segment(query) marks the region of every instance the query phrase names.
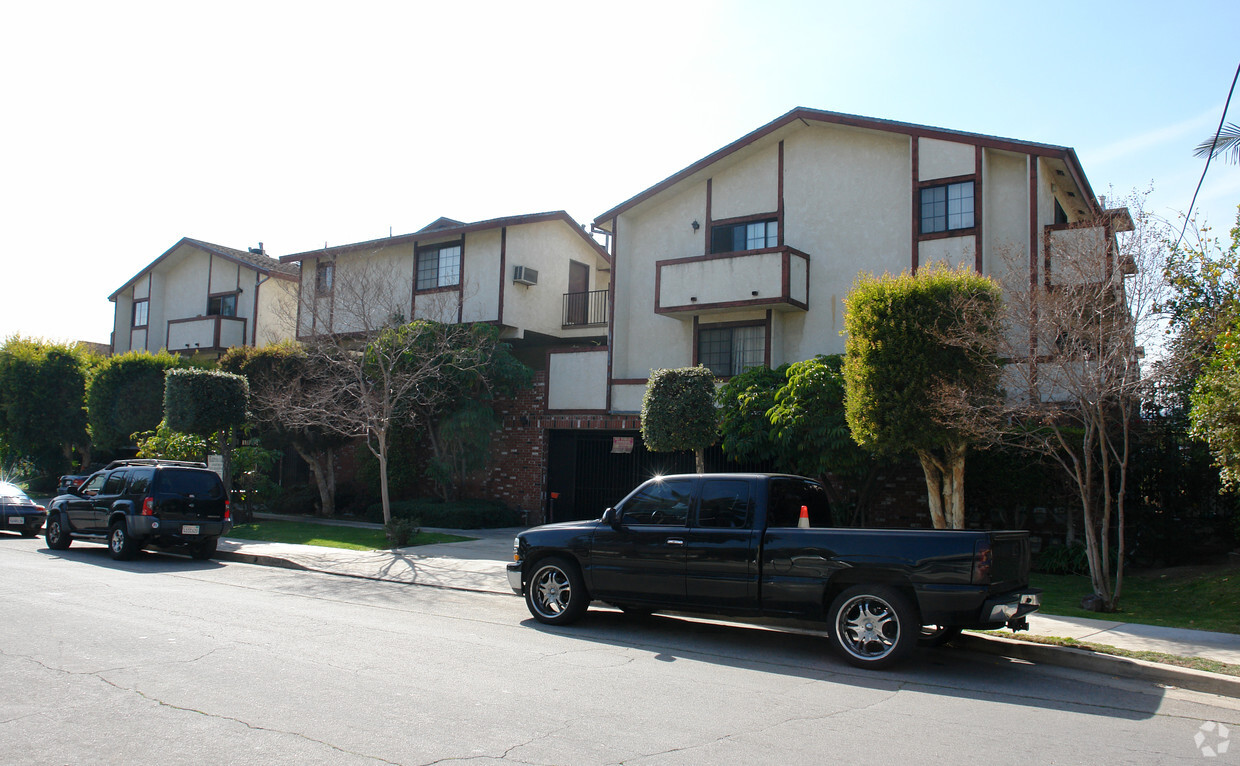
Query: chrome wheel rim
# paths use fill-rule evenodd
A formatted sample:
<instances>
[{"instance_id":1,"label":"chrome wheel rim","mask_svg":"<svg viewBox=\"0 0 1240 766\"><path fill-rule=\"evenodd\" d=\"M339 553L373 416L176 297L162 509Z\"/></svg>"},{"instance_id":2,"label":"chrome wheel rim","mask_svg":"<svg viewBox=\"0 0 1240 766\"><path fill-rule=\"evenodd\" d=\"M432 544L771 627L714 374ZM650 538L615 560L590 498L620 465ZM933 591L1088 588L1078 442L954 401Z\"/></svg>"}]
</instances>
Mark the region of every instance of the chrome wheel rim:
<instances>
[{"instance_id":1,"label":"chrome wheel rim","mask_svg":"<svg viewBox=\"0 0 1240 766\"><path fill-rule=\"evenodd\" d=\"M541 615L548 617L556 617L562 615L566 610L571 600L572 593L571 584L566 573L558 567L550 566L538 570L533 582L533 603Z\"/></svg>"},{"instance_id":2,"label":"chrome wheel rim","mask_svg":"<svg viewBox=\"0 0 1240 766\"><path fill-rule=\"evenodd\" d=\"M118 527L113 529L110 538L111 548L113 552L119 554L123 549L125 541L125 532L120 528Z\"/></svg>"},{"instance_id":3,"label":"chrome wheel rim","mask_svg":"<svg viewBox=\"0 0 1240 766\"><path fill-rule=\"evenodd\" d=\"M860 595L847 601L838 612L836 624L836 636L841 645L849 654L860 659L870 661L882 659L892 652L899 641L901 627L893 609L885 600L871 595Z\"/></svg>"},{"instance_id":4,"label":"chrome wheel rim","mask_svg":"<svg viewBox=\"0 0 1240 766\"><path fill-rule=\"evenodd\" d=\"M53 543L58 543L61 538L61 529L58 521L49 523L48 532L48 536Z\"/></svg>"}]
</instances>

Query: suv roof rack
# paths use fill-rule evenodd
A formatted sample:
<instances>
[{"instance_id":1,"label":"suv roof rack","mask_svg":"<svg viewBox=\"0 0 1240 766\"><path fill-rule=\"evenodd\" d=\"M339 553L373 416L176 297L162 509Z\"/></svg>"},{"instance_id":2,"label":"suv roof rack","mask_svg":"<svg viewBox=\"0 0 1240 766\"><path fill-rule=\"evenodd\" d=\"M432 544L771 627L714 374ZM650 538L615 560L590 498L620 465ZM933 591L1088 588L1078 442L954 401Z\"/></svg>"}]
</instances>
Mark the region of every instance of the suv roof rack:
<instances>
[{"instance_id":1,"label":"suv roof rack","mask_svg":"<svg viewBox=\"0 0 1240 766\"><path fill-rule=\"evenodd\" d=\"M163 459L151 459L131 458L127 459L114 460L106 466L105 470L109 470L114 468L131 465L169 465L187 467L202 468L204 469L208 467L206 463L194 461L186 461Z\"/></svg>"}]
</instances>

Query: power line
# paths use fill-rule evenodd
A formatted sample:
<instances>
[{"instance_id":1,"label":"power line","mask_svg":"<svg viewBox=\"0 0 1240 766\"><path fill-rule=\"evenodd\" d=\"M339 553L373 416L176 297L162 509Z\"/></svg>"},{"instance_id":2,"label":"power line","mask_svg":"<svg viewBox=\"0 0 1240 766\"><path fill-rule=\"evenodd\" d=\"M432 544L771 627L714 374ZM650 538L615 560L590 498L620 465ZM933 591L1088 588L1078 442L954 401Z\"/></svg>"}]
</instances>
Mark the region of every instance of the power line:
<instances>
[{"instance_id":1,"label":"power line","mask_svg":"<svg viewBox=\"0 0 1240 766\"><path fill-rule=\"evenodd\" d=\"M1235 89L1237 80L1240 76L1240 64L1238 64L1221 117L1220 122L1211 145L1211 150L1207 156L1205 165L1195 191L1179 237L1173 249L1178 248L1185 234L1187 226L1212 158L1225 121L1231 99Z\"/></svg>"}]
</instances>

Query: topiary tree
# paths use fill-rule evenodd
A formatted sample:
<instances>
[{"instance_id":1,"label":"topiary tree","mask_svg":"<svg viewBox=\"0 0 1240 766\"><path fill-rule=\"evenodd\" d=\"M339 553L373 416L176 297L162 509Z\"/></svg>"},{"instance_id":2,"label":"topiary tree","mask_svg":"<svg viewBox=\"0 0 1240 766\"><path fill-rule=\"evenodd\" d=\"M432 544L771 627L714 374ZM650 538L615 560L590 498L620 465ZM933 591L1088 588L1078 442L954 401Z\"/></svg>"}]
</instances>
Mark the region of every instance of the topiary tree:
<instances>
[{"instance_id":1,"label":"topiary tree","mask_svg":"<svg viewBox=\"0 0 1240 766\"><path fill-rule=\"evenodd\" d=\"M930 267L913 274L860 276L846 299L845 411L852 436L861 446L880 455L917 454L927 485L930 514L935 528L964 528L964 474L966 453L977 426L959 430L944 413L944 402L979 412L997 412L1000 400L998 359L995 350L1001 336L1002 293L997 283L966 268Z\"/></svg>"},{"instance_id":2,"label":"topiary tree","mask_svg":"<svg viewBox=\"0 0 1240 766\"><path fill-rule=\"evenodd\" d=\"M223 480L226 488L231 489L231 452L234 428L245 424L248 398L248 385L246 377L226 372L197 369L174 369L167 372L164 400L166 426L174 431L205 436L216 434L219 451L223 459Z\"/></svg>"},{"instance_id":3,"label":"topiary tree","mask_svg":"<svg viewBox=\"0 0 1240 766\"><path fill-rule=\"evenodd\" d=\"M163 350L155 354L143 351L135 351L108 358L95 367L87 382L86 397L90 435L95 449L111 450L133 444L132 434L155 430L163 419L165 371L185 367L187 363L180 357Z\"/></svg>"},{"instance_id":4,"label":"topiary tree","mask_svg":"<svg viewBox=\"0 0 1240 766\"><path fill-rule=\"evenodd\" d=\"M718 436L719 414L715 405L716 379L708 368L696 367L652 370L644 396L641 414L641 434L647 448L655 452L689 450L694 451L697 473L704 473L704 449L715 442Z\"/></svg>"}]
</instances>

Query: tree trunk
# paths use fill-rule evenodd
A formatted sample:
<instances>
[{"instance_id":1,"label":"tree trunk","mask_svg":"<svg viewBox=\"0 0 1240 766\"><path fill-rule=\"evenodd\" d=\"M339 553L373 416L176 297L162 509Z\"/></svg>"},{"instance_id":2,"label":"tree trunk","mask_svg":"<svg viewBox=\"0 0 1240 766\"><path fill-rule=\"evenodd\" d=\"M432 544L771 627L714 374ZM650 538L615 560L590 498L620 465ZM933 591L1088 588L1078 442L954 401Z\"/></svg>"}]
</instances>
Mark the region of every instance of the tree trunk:
<instances>
[{"instance_id":1,"label":"tree trunk","mask_svg":"<svg viewBox=\"0 0 1240 766\"><path fill-rule=\"evenodd\" d=\"M698 449L694 450L696 470L698 474L705 474L704 459L704 449Z\"/></svg>"},{"instance_id":2,"label":"tree trunk","mask_svg":"<svg viewBox=\"0 0 1240 766\"><path fill-rule=\"evenodd\" d=\"M331 449L320 453L311 453L300 445L295 443L294 448L307 463L314 478L320 495L319 517L333 517L335 508L334 503L335 483L333 459L335 455Z\"/></svg>"},{"instance_id":3,"label":"tree trunk","mask_svg":"<svg viewBox=\"0 0 1240 766\"><path fill-rule=\"evenodd\" d=\"M384 430L377 435L378 447L375 453L379 463L380 475L381 502L383 514L383 519L385 526L391 522L390 495L388 481L388 470L387 435Z\"/></svg>"},{"instance_id":4,"label":"tree trunk","mask_svg":"<svg viewBox=\"0 0 1240 766\"><path fill-rule=\"evenodd\" d=\"M945 514L950 528L955 529L965 529L964 494L964 478L967 448L966 444L959 444L950 448L947 453L949 471L945 472L943 477L944 481Z\"/></svg>"},{"instance_id":5,"label":"tree trunk","mask_svg":"<svg viewBox=\"0 0 1240 766\"><path fill-rule=\"evenodd\" d=\"M937 529L946 529L947 525L944 510L942 488L942 481L943 473L933 455L926 451L918 450L917 454L921 464L927 488L927 496L933 527Z\"/></svg>"}]
</instances>

